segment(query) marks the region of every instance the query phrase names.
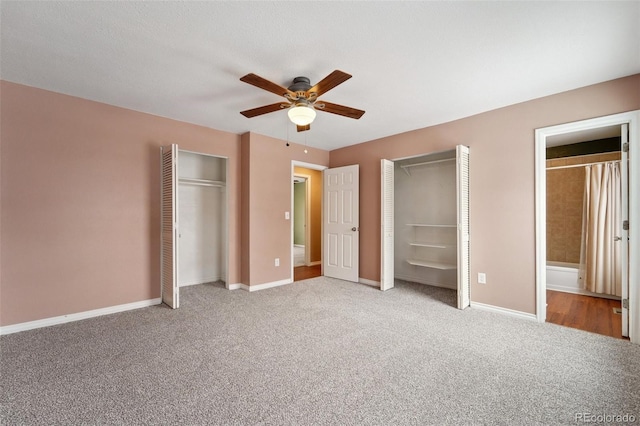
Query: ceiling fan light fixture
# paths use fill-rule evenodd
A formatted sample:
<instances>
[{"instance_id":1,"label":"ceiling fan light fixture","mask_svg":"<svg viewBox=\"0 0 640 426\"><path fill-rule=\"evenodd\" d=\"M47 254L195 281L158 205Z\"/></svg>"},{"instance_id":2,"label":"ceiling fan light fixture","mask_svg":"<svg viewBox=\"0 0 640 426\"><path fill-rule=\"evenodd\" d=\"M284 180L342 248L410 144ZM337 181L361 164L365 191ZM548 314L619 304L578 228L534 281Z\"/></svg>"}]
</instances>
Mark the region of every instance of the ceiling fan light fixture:
<instances>
[{"instance_id":1,"label":"ceiling fan light fixture","mask_svg":"<svg viewBox=\"0 0 640 426\"><path fill-rule=\"evenodd\" d=\"M316 111L311 107L302 105L300 106L294 106L289 108L288 115L291 121L295 124L299 126L305 126L311 124L314 120L316 116Z\"/></svg>"}]
</instances>

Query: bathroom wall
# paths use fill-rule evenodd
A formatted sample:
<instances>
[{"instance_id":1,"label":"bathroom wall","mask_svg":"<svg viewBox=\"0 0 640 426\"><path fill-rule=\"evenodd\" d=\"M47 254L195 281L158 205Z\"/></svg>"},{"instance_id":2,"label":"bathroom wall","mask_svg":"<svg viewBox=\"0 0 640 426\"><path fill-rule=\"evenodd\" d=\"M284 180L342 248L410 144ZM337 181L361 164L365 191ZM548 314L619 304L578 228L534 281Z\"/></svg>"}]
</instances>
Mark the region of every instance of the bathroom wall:
<instances>
[{"instance_id":1,"label":"bathroom wall","mask_svg":"<svg viewBox=\"0 0 640 426\"><path fill-rule=\"evenodd\" d=\"M580 255L583 203L585 172L583 167L570 168L551 170L547 170L547 260L560 262L579 263ZM560 158L547 160L546 164L547 168L551 167L584 164L595 162L619 160L621 156L620 152L607 153Z\"/></svg>"},{"instance_id":2,"label":"bathroom wall","mask_svg":"<svg viewBox=\"0 0 640 426\"><path fill-rule=\"evenodd\" d=\"M311 264L317 264L321 262L322 250L322 185L322 171L295 166L294 173L309 176L310 203L309 222L308 226L310 227L309 233L310 239L306 244L309 251L309 256Z\"/></svg>"},{"instance_id":3,"label":"bathroom wall","mask_svg":"<svg viewBox=\"0 0 640 426\"><path fill-rule=\"evenodd\" d=\"M294 244L305 246L305 238L306 194L306 183L303 181L294 183L294 207L293 211L294 227Z\"/></svg>"}]
</instances>

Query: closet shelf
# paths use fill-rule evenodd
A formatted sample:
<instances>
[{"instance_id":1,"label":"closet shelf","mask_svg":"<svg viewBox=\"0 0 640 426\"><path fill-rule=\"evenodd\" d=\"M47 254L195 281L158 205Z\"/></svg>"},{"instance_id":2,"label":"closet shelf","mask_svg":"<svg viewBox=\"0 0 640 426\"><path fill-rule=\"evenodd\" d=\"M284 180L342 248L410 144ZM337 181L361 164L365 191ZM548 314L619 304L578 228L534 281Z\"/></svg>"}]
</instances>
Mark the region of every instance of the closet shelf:
<instances>
[{"instance_id":1,"label":"closet shelf","mask_svg":"<svg viewBox=\"0 0 640 426\"><path fill-rule=\"evenodd\" d=\"M180 183L187 184L204 186L225 187L225 182L202 179L201 179L181 177L178 179Z\"/></svg>"},{"instance_id":2,"label":"closet shelf","mask_svg":"<svg viewBox=\"0 0 640 426\"><path fill-rule=\"evenodd\" d=\"M439 262L425 260L411 259L407 259L407 262L412 265L417 266L438 269L445 270L449 270L456 269L458 265Z\"/></svg>"},{"instance_id":3,"label":"closet shelf","mask_svg":"<svg viewBox=\"0 0 640 426\"><path fill-rule=\"evenodd\" d=\"M410 223L405 226L424 227L438 227L451 228L455 228L458 226L454 224L453 225L445 224L424 224Z\"/></svg>"},{"instance_id":4,"label":"closet shelf","mask_svg":"<svg viewBox=\"0 0 640 426\"><path fill-rule=\"evenodd\" d=\"M450 247L450 245L448 245L437 243L414 242L413 242L409 242L409 245L414 246L420 247L439 248L444 249Z\"/></svg>"}]
</instances>

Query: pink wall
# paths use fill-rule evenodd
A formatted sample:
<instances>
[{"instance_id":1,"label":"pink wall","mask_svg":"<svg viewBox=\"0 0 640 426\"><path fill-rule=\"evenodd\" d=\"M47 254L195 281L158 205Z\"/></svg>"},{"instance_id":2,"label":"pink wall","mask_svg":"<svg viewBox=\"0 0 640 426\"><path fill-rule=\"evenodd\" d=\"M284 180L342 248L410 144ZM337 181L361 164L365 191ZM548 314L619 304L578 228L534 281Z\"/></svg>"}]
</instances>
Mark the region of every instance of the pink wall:
<instances>
[{"instance_id":1,"label":"pink wall","mask_svg":"<svg viewBox=\"0 0 640 426\"><path fill-rule=\"evenodd\" d=\"M360 274L362 278L379 281L380 259L380 158L392 159L452 149L458 144L469 145L470 152L471 297L473 301L535 314L535 240L534 217L534 129L573 121L640 109L640 74L518 104L455 121L331 151L330 166L335 167L352 164L360 164ZM476 281L478 271L487 273L487 285L479 285Z\"/></svg>"},{"instance_id":2,"label":"pink wall","mask_svg":"<svg viewBox=\"0 0 640 426\"><path fill-rule=\"evenodd\" d=\"M0 325L8 325L150 299L159 297L160 221L160 146L176 142L183 149L229 157L229 282L240 281L240 137L233 134L2 81L1 124L2 134L1 181L1 228Z\"/></svg>"},{"instance_id":3,"label":"pink wall","mask_svg":"<svg viewBox=\"0 0 640 426\"><path fill-rule=\"evenodd\" d=\"M447 123L329 152L293 145L289 148L280 140L250 133L241 136L6 82L1 82L0 230L0 326L9 325L159 297L160 146L176 142L183 149L229 157L229 282L252 285L291 279L291 223L283 217L291 208L291 160L330 166L361 164L360 277L379 281L379 159L401 157L451 149L458 143L471 146L471 245L472 301L533 313L535 308L534 249L534 129L560 123L640 109L640 75L629 77L516 105ZM480 286L474 281L478 271L487 273L488 284ZM280 267L274 267L274 257L280 257Z\"/></svg>"},{"instance_id":4,"label":"pink wall","mask_svg":"<svg viewBox=\"0 0 640 426\"><path fill-rule=\"evenodd\" d=\"M253 285L291 279L291 252L292 248L291 231L291 220L285 220L285 211L291 212L292 188L291 182L292 160L327 166L329 162L329 152L307 147L308 153L304 153L304 146L292 143L288 148L284 141L253 133L243 136L243 158L251 164L249 170L243 170L243 178L246 179L248 173L248 186L244 186L243 203L244 214L249 214L249 222L242 225L250 235L249 260L244 266L249 268L247 280L243 275L243 284ZM274 267L274 258L280 258L280 267Z\"/></svg>"}]
</instances>

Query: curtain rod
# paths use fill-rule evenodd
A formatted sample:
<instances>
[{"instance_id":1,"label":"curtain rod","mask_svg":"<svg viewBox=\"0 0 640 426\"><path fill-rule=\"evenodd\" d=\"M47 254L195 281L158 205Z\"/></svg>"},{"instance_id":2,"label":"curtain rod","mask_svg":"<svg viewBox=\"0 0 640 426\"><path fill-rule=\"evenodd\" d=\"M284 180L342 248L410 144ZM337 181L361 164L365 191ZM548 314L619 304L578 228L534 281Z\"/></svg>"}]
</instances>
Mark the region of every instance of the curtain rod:
<instances>
[{"instance_id":1,"label":"curtain rod","mask_svg":"<svg viewBox=\"0 0 640 426\"><path fill-rule=\"evenodd\" d=\"M549 167L547 167L546 170L550 170L563 169L568 168L583 167L591 165L610 163L616 163L616 162L620 163L622 161L620 160L610 160L608 161L604 161L588 163L571 165Z\"/></svg>"}]
</instances>

